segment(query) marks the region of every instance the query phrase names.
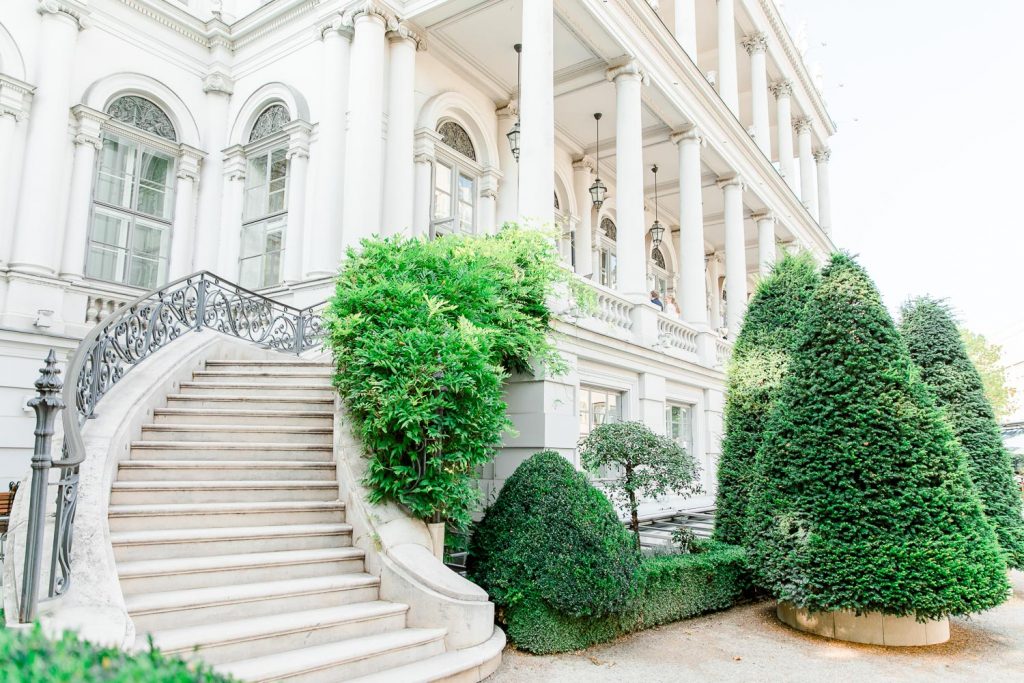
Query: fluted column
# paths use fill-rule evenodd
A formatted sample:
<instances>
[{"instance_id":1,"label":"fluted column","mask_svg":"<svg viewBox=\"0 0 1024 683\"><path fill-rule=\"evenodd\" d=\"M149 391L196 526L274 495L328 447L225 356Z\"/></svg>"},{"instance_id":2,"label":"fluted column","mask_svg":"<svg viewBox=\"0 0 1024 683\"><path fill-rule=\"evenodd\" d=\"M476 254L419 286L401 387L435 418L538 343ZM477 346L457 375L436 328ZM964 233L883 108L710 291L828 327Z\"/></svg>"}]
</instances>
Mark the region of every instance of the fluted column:
<instances>
[{"instance_id":1,"label":"fluted column","mask_svg":"<svg viewBox=\"0 0 1024 683\"><path fill-rule=\"evenodd\" d=\"M725 274L726 278L727 316L726 324L730 338L734 339L739 332L746 306L747 294L743 205L744 184L737 175L719 180L719 184L723 190L725 233Z\"/></svg>"},{"instance_id":2,"label":"fluted column","mask_svg":"<svg viewBox=\"0 0 1024 683\"><path fill-rule=\"evenodd\" d=\"M788 186L795 192L797 191L793 144L793 126L791 106L792 82L788 80L781 80L773 83L770 88L776 99L777 111L778 149L780 172Z\"/></svg>"},{"instance_id":3,"label":"fluted column","mask_svg":"<svg viewBox=\"0 0 1024 683\"><path fill-rule=\"evenodd\" d=\"M517 120L517 106L513 101L505 106L497 109L498 129L497 141L499 162L502 178L498 188L496 203L496 221L499 226L507 222L515 222L519 220L519 166L511 150L507 136L514 126Z\"/></svg>"},{"instance_id":4,"label":"fluted column","mask_svg":"<svg viewBox=\"0 0 1024 683\"><path fill-rule=\"evenodd\" d=\"M384 61L386 48L385 31L387 19L384 9L371 1L359 6L354 15L354 36L352 45L349 84L349 126L345 159L345 174L342 238L343 247L356 246L362 238L381 233L383 146Z\"/></svg>"},{"instance_id":5,"label":"fluted column","mask_svg":"<svg viewBox=\"0 0 1024 683\"><path fill-rule=\"evenodd\" d=\"M576 228L576 255L575 272L580 276L589 278L593 274L592 243L593 227L592 223L593 213L593 207L589 188L593 181L593 173L596 165L592 158L585 156L573 162L574 175L573 180L573 190L577 206L579 206L579 221Z\"/></svg>"},{"instance_id":6,"label":"fluted column","mask_svg":"<svg viewBox=\"0 0 1024 683\"><path fill-rule=\"evenodd\" d=\"M522 4L522 73L520 98L521 126L521 140L520 144L518 212L521 219L532 219L542 224L552 223L554 219L552 196L554 192L554 91L553 30L553 0L531 0Z\"/></svg>"},{"instance_id":7,"label":"fluted column","mask_svg":"<svg viewBox=\"0 0 1024 683\"><path fill-rule=\"evenodd\" d=\"M646 297L645 219L643 181L644 176L641 109L641 90L643 83L643 75L636 61L608 70L608 78L614 82L616 91L616 181L614 191L616 202L617 232L616 246L618 275L617 284L619 291L632 296Z\"/></svg>"},{"instance_id":8,"label":"fluted column","mask_svg":"<svg viewBox=\"0 0 1024 683\"><path fill-rule=\"evenodd\" d=\"M50 0L38 4L36 10L42 17L36 40L36 89L34 93L25 149L21 188L10 266L17 269L42 275L57 274L61 250L61 227L66 216L61 213L63 203L55 199L55 192L61 192L67 181L68 124L72 73L75 63L75 51L83 6L76 2Z\"/></svg>"},{"instance_id":9,"label":"fluted column","mask_svg":"<svg viewBox=\"0 0 1024 683\"><path fill-rule=\"evenodd\" d=\"M819 225L825 233L831 235L832 228L831 205L830 186L828 165L831 153L831 149L825 148L814 152L814 158L817 166L818 218Z\"/></svg>"},{"instance_id":10,"label":"fluted column","mask_svg":"<svg viewBox=\"0 0 1024 683\"><path fill-rule=\"evenodd\" d=\"M697 55L696 34L696 0L675 0L674 17L674 32L676 39L693 61L696 62Z\"/></svg>"},{"instance_id":11,"label":"fluted column","mask_svg":"<svg viewBox=\"0 0 1024 683\"><path fill-rule=\"evenodd\" d=\"M412 231L414 192L414 142L415 110L414 85L416 54L419 47L419 38L404 24L394 24L387 34L390 46L388 93L388 116L385 167L385 186L386 200L383 204L383 220L381 234L386 235L399 234L410 235Z\"/></svg>"},{"instance_id":12,"label":"fluted column","mask_svg":"<svg viewBox=\"0 0 1024 683\"><path fill-rule=\"evenodd\" d=\"M193 262L194 234L196 222L195 208L196 202L196 185L200 178L201 161L204 156L202 151L183 144L182 143L176 169L175 200L168 271L168 281L176 279L194 272Z\"/></svg>"},{"instance_id":13,"label":"fluted column","mask_svg":"<svg viewBox=\"0 0 1024 683\"><path fill-rule=\"evenodd\" d=\"M194 245L193 265L196 270L215 270L223 267L218 255L225 245L220 242L222 235L237 243L240 237L237 232L227 236L222 221L225 215L224 150L227 145L228 112L234 83L223 70L215 70L202 81L205 94L206 114L204 118L203 143L208 156L200 171L198 207ZM237 273L237 263L230 263L230 270L220 272L226 277L235 277ZM240 222L240 204L237 217L231 217L231 222Z\"/></svg>"},{"instance_id":14,"label":"fluted column","mask_svg":"<svg viewBox=\"0 0 1024 683\"><path fill-rule=\"evenodd\" d=\"M818 203L816 173L813 156L811 130L812 125L810 117L802 117L795 120L794 127L797 135L801 183L801 201L816 221L818 217Z\"/></svg>"},{"instance_id":15,"label":"fluted column","mask_svg":"<svg viewBox=\"0 0 1024 683\"><path fill-rule=\"evenodd\" d=\"M313 278L335 274L342 257L342 221L345 180L346 138L346 123L350 54L353 29L350 21L336 14L330 22L321 27L322 41L322 58L321 113L319 117L316 147L317 161L317 182L314 195L313 220L309 222L307 238L306 278Z\"/></svg>"},{"instance_id":16,"label":"fluted column","mask_svg":"<svg viewBox=\"0 0 1024 683\"><path fill-rule=\"evenodd\" d=\"M246 166L245 156L241 145L234 145L226 150L220 155L222 172L221 187L222 200L219 217L220 222L219 241L213 254L206 255L204 260L215 264L216 271L226 277L237 279L239 275L239 260ZM196 263L197 270L208 267ZM197 237L197 252L199 242Z\"/></svg>"},{"instance_id":17,"label":"fluted column","mask_svg":"<svg viewBox=\"0 0 1024 683\"><path fill-rule=\"evenodd\" d=\"M719 94L734 114L739 116L738 95L738 80L736 54L735 17L734 0L717 0L718 73Z\"/></svg>"},{"instance_id":18,"label":"fluted column","mask_svg":"<svg viewBox=\"0 0 1024 683\"><path fill-rule=\"evenodd\" d=\"M753 216L757 227L758 243L758 255L759 273L766 276L775 264L776 250L775 226L776 222L774 214L770 212L764 212Z\"/></svg>"},{"instance_id":19,"label":"fluted column","mask_svg":"<svg viewBox=\"0 0 1024 683\"><path fill-rule=\"evenodd\" d=\"M306 248L303 242L305 227L308 167L309 163L311 125L305 121L295 120L286 125L285 130L289 135L289 142L287 151L288 169L287 207L288 211L286 227L283 278L285 282L296 282L302 280L304 256ZM319 248L314 244L313 249Z\"/></svg>"},{"instance_id":20,"label":"fluted column","mask_svg":"<svg viewBox=\"0 0 1024 683\"><path fill-rule=\"evenodd\" d=\"M770 159L771 151L770 129L768 107L768 87L766 58L767 42L764 33L755 33L744 37L743 46L750 57L751 81L752 115L755 141L765 156Z\"/></svg>"},{"instance_id":21,"label":"fluted column","mask_svg":"<svg viewBox=\"0 0 1024 683\"><path fill-rule=\"evenodd\" d=\"M703 141L700 131L694 126L673 135L670 140L678 146L679 162L679 201L680 235L678 250L679 269L677 291L683 320L697 326L708 326L707 297L704 257L704 234L700 150Z\"/></svg>"},{"instance_id":22,"label":"fluted column","mask_svg":"<svg viewBox=\"0 0 1024 683\"><path fill-rule=\"evenodd\" d=\"M96 155L102 147L101 128L109 116L79 104L71 110L77 124L74 139L74 150L60 270L61 277L77 280L83 279L90 217L92 205L92 192Z\"/></svg>"}]
</instances>

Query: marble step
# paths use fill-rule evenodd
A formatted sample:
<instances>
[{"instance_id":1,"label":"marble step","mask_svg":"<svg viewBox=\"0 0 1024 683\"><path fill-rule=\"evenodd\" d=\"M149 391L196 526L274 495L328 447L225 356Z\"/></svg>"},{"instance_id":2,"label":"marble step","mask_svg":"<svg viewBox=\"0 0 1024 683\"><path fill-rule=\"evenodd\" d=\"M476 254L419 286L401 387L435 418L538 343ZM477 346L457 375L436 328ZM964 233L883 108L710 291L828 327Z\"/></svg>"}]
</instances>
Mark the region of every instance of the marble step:
<instances>
[{"instance_id":1,"label":"marble step","mask_svg":"<svg viewBox=\"0 0 1024 683\"><path fill-rule=\"evenodd\" d=\"M210 481L242 479L268 481L311 480L334 481L336 476L336 466L334 462L293 460L248 462L244 461L213 461L198 459L168 460L152 460L130 459L118 464L118 481Z\"/></svg>"},{"instance_id":2,"label":"marble step","mask_svg":"<svg viewBox=\"0 0 1024 683\"><path fill-rule=\"evenodd\" d=\"M171 504L198 503L280 501L333 501L338 499L339 493L336 481L308 480L274 481L246 480L224 480L220 481L117 481L112 486L110 505Z\"/></svg>"},{"instance_id":3,"label":"marble step","mask_svg":"<svg viewBox=\"0 0 1024 683\"><path fill-rule=\"evenodd\" d=\"M172 460L195 459L225 461L241 461L246 462L292 460L334 462L333 445L324 443L310 443L305 440L285 443L249 442L240 443L217 441L181 441L149 440L147 441L132 441L131 446L131 458L141 460Z\"/></svg>"},{"instance_id":4,"label":"marble step","mask_svg":"<svg viewBox=\"0 0 1024 683\"><path fill-rule=\"evenodd\" d=\"M332 386L333 372L329 370L314 372L304 371L298 372L286 370L269 369L267 370L198 370L193 373L193 381L201 382L205 381L218 382L238 382L265 385L286 385L294 383L328 387Z\"/></svg>"},{"instance_id":5,"label":"marble step","mask_svg":"<svg viewBox=\"0 0 1024 683\"><path fill-rule=\"evenodd\" d=\"M180 424L184 425L207 424L297 426L327 429L332 428L334 416L333 410L280 410L236 409L193 407L171 407L154 409L154 424Z\"/></svg>"},{"instance_id":6,"label":"marble step","mask_svg":"<svg viewBox=\"0 0 1024 683\"><path fill-rule=\"evenodd\" d=\"M291 443L297 441L327 445L333 443L333 428L311 428L296 426L243 425L225 424L195 425L183 424L149 424L141 426L142 441L179 441L228 442L237 443L248 442Z\"/></svg>"},{"instance_id":7,"label":"marble step","mask_svg":"<svg viewBox=\"0 0 1024 683\"><path fill-rule=\"evenodd\" d=\"M277 395L243 396L227 393L222 395L210 394L179 394L167 395L167 407L172 408L204 408L234 410L325 410L333 412L334 406L334 398L330 396L321 398L276 396Z\"/></svg>"},{"instance_id":8,"label":"marble step","mask_svg":"<svg viewBox=\"0 0 1024 683\"><path fill-rule=\"evenodd\" d=\"M110 535L116 561L120 562L174 558L230 555L248 552L254 553L332 548L351 546L352 528L348 523L320 523L315 524L204 528L200 529L150 529L139 531L112 531Z\"/></svg>"},{"instance_id":9,"label":"marble step","mask_svg":"<svg viewBox=\"0 0 1024 683\"><path fill-rule=\"evenodd\" d=\"M110 531L135 531L173 529L235 527L248 526L297 525L344 522L344 503L336 501L296 501L221 503L187 503L110 505L108 513Z\"/></svg>"},{"instance_id":10,"label":"marble step","mask_svg":"<svg viewBox=\"0 0 1024 683\"><path fill-rule=\"evenodd\" d=\"M220 395L229 394L241 397L246 396L324 398L333 398L336 393L334 387L322 383L294 382L284 382L273 384L233 381L182 381L179 386L179 393L186 395Z\"/></svg>"}]
</instances>

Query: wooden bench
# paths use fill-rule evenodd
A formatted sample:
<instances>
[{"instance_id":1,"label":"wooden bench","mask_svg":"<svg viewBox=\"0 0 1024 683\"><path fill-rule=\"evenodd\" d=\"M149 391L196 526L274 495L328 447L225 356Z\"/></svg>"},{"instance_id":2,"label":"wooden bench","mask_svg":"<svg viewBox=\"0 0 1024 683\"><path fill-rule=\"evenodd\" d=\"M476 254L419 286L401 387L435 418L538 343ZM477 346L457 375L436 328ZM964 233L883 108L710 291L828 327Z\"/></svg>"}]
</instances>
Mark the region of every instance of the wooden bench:
<instances>
[{"instance_id":1,"label":"wooden bench","mask_svg":"<svg viewBox=\"0 0 1024 683\"><path fill-rule=\"evenodd\" d=\"M0 534L5 534L8 529L10 515L13 509L15 495L18 489L18 483L12 481L9 486L9 490L5 492L0 492Z\"/></svg>"}]
</instances>

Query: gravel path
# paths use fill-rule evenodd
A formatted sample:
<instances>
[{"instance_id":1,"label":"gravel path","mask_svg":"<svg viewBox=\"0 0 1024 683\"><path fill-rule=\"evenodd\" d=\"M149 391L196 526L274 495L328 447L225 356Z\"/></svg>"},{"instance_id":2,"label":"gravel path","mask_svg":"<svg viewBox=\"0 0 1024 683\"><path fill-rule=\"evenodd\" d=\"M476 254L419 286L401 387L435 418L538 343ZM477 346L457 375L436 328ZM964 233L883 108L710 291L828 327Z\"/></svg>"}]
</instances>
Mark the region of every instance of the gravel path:
<instances>
[{"instance_id":1,"label":"gravel path","mask_svg":"<svg viewBox=\"0 0 1024 683\"><path fill-rule=\"evenodd\" d=\"M772 604L766 602L744 605L722 612L645 631L577 653L540 657L507 649L500 669L487 681L494 683L537 681L548 683L588 683L641 681L645 683L691 681L773 681L820 683L827 681L974 681L980 683L1009 681L1024 682L1024 572L1011 573L1014 595L1003 606L969 619L951 619L951 641L928 649L902 649L841 643L797 632L776 621Z\"/></svg>"}]
</instances>

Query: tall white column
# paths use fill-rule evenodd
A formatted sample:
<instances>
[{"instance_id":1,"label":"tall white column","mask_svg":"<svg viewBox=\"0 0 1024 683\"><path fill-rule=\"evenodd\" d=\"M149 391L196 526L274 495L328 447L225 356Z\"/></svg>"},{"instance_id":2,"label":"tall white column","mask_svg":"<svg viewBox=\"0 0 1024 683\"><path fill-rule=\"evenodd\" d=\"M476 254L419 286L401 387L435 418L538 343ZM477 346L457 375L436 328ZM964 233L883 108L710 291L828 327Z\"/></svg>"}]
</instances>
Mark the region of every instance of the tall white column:
<instances>
[{"instance_id":1,"label":"tall white column","mask_svg":"<svg viewBox=\"0 0 1024 683\"><path fill-rule=\"evenodd\" d=\"M522 71L520 101L521 123L521 138L520 142L518 212L521 220L531 219L541 224L551 224L554 219L552 198L554 194L554 113L553 0L531 0L522 4Z\"/></svg>"},{"instance_id":2,"label":"tall white column","mask_svg":"<svg viewBox=\"0 0 1024 683\"><path fill-rule=\"evenodd\" d=\"M322 56L321 114L319 120L316 146L317 162L317 184L314 195L313 220L309 222L305 243L314 247L307 250L305 277L313 278L331 275L336 272L343 254L342 237L343 191L345 187L346 125L350 53L353 29L351 23L342 15L335 15L332 21L321 28L323 41Z\"/></svg>"},{"instance_id":3,"label":"tall white column","mask_svg":"<svg viewBox=\"0 0 1024 683\"><path fill-rule=\"evenodd\" d=\"M499 163L502 176L498 189L496 204L496 221L499 226L507 222L515 222L519 220L519 165L512 152L507 136L514 126L517 120L517 105L512 102L496 110L498 122L498 135L497 140Z\"/></svg>"},{"instance_id":4,"label":"tall white column","mask_svg":"<svg viewBox=\"0 0 1024 683\"><path fill-rule=\"evenodd\" d=\"M17 134L20 129L19 124L26 120L30 103L28 97L34 89L28 83L0 74L0 152L7 163L0 163L0 267L5 266L10 258L11 241L13 237L16 205L13 189L15 175L20 170L15 167Z\"/></svg>"},{"instance_id":5,"label":"tall white column","mask_svg":"<svg viewBox=\"0 0 1024 683\"><path fill-rule=\"evenodd\" d=\"M768 88L766 59L767 41L764 33L755 33L744 37L743 44L750 58L751 81L752 115L755 141L765 156L770 159L771 153L770 126L768 108Z\"/></svg>"},{"instance_id":6,"label":"tall white column","mask_svg":"<svg viewBox=\"0 0 1024 683\"><path fill-rule=\"evenodd\" d=\"M97 152L102 148L101 126L110 117L79 104L71 110L76 122L76 133L74 137L74 152L60 270L61 277L77 280L83 279L90 217L92 205L91 197Z\"/></svg>"},{"instance_id":7,"label":"tall white column","mask_svg":"<svg viewBox=\"0 0 1024 683\"><path fill-rule=\"evenodd\" d=\"M418 37L410 31L405 24L397 24L387 34L390 44L388 91L388 116L385 173L386 200L383 204L383 220L381 234L386 235L399 234L410 235L412 231L414 192L414 137L415 115L414 83L416 54L419 44Z\"/></svg>"},{"instance_id":8,"label":"tall white column","mask_svg":"<svg viewBox=\"0 0 1024 683\"><path fill-rule=\"evenodd\" d=\"M717 329L722 326L722 314L721 307L722 303L719 288L719 280L722 272L721 255L716 252L709 257L706 261L706 267L708 271L708 283L710 287L708 301L708 309L712 328Z\"/></svg>"},{"instance_id":9,"label":"tall white column","mask_svg":"<svg viewBox=\"0 0 1024 683\"><path fill-rule=\"evenodd\" d=\"M753 216L757 226L758 242L758 255L759 271L761 275L768 275L775 263L776 258L775 217L772 212L765 212Z\"/></svg>"},{"instance_id":10,"label":"tall white column","mask_svg":"<svg viewBox=\"0 0 1024 683\"><path fill-rule=\"evenodd\" d=\"M812 125L810 117L802 117L795 120L794 127L797 135L801 183L801 200L813 218L818 219L818 202L816 182L816 173L813 156L811 130Z\"/></svg>"},{"instance_id":11,"label":"tall white column","mask_svg":"<svg viewBox=\"0 0 1024 683\"><path fill-rule=\"evenodd\" d=\"M433 184L432 174L436 143L440 140L440 136L436 131L424 128L417 131L415 135L414 162L414 213L413 234L418 237L429 238L430 231Z\"/></svg>"},{"instance_id":12,"label":"tall white column","mask_svg":"<svg viewBox=\"0 0 1024 683\"><path fill-rule=\"evenodd\" d=\"M641 108L641 91L644 76L635 60L608 71L608 78L614 82L616 91L616 179L614 193L616 201L617 233L616 247L617 255L617 285L620 292L646 300L647 292L645 246L644 180Z\"/></svg>"},{"instance_id":13,"label":"tall white column","mask_svg":"<svg viewBox=\"0 0 1024 683\"><path fill-rule=\"evenodd\" d=\"M240 274L239 261L245 180L246 178L246 160L241 146L235 145L225 150L221 158L222 177L221 184L223 198L220 207L219 243L213 254L206 257L216 264L216 273L236 282ZM196 269L203 269L197 262ZM197 237L197 249L200 241Z\"/></svg>"},{"instance_id":14,"label":"tall white column","mask_svg":"<svg viewBox=\"0 0 1024 683\"><path fill-rule=\"evenodd\" d=\"M343 247L356 246L362 238L381 233L383 149L384 60L386 47L385 32L387 16L383 8L371 1L359 6L354 15L354 36L351 53L351 64L349 82L349 127L345 157L345 174L342 236Z\"/></svg>"},{"instance_id":15,"label":"tall white column","mask_svg":"<svg viewBox=\"0 0 1024 683\"><path fill-rule=\"evenodd\" d=\"M830 235L832 230L831 203L829 173L828 166L831 153L831 149L825 148L814 152L814 158L817 164L818 218L819 225L825 233Z\"/></svg>"},{"instance_id":16,"label":"tall white column","mask_svg":"<svg viewBox=\"0 0 1024 683\"><path fill-rule=\"evenodd\" d=\"M501 173L492 167L487 167L479 180L479 205L477 230L483 234L494 234L500 226L497 222L497 202Z\"/></svg>"},{"instance_id":17,"label":"tall white column","mask_svg":"<svg viewBox=\"0 0 1024 683\"><path fill-rule=\"evenodd\" d=\"M596 164L592 158L585 156L574 161L573 191L576 203L579 208L579 220L576 228L575 245L576 256L575 271L578 275L589 278L593 273L593 261L592 257L593 245L593 206L589 189L593 181L593 172Z\"/></svg>"},{"instance_id":18,"label":"tall white column","mask_svg":"<svg viewBox=\"0 0 1024 683\"><path fill-rule=\"evenodd\" d=\"M747 293L743 204L743 196L744 186L742 181L737 175L718 181L723 190L725 233L725 273L726 279L727 317L726 324L730 338L734 340L739 332L746 306Z\"/></svg>"},{"instance_id":19,"label":"tall white column","mask_svg":"<svg viewBox=\"0 0 1024 683\"><path fill-rule=\"evenodd\" d=\"M182 144L176 171L175 200L168 274L168 282L194 272L193 262L194 234L196 222L195 208L196 202L196 186L200 177L201 161L204 155L202 151Z\"/></svg>"},{"instance_id":20,"label":"tall white column","mask_svg":"<svg viewBox=\"0 0 1024 683\"><path fill-rule=\"evenodd\" d=\"M739 116L738 93L738 76L737 72L734 0L717 0L717 35L718 57L718 78L719 94L734 114Z\"/></svg>"},{"instance_id":21,"label":"tall white column","mask_svg":"<svg viewBox=\"0 0 1024 683\"><path fill-rule=\"evenodd\" d=\"M54 0L37 4L37 10L42 16L36 43L36 89L34 93L24 156L24 163L11 260L11 268L43 275L52 275L57 272L61 250L60 230L66 216L61 214L62 203L54 195L63 189L67 180L68 124L72 70L75 63L75 51L82 7L79 3Z\"/></svg>"},{"instance_id":22,"label":"tall white column","mask_svg":"<svg viewBox=\"0 0 1024 683\"><path fill-rule=\"evenodd\" d=\"M306 216L307 182L310 148L310 134L313 127L307 122L296 120L286 124L285 129L289 134L289 143L287 151L288 169L287 207L288 211L285 240L283 278L285 282L296 282L302 280L305 249L303 237L305 232ZM316 249L320 246L312 243L309 248Z\"/></svg>"},{"instance_id":23,"label":"tall white column","mask_svg":"<svg viewBox=\"0 0 1024 683\"><path fill-rule=\"evenodd\" d=\"M675 0L674 15L674 32L676 39L693 61L696 62L697 55L696 34L696 0Z\"/></svg>"},{"instance_id":24,"label":"tall white column","mask_svg":"<svg viewBox=\"0 0 1024 683\"><path fill-rule=\"evenodd\" d=\"M780 169L780 173L789 187L796 193L796 175L794 165L792 109L791 108L792 82L788 80L781 80L773 83L770 89L776 99L777 109L778 150Z\"/></svg>"},{"instance_id":25,"label":"tall white column","mask_svg":"<svg viewBox=\"0 0 1024 683\"><path fill-rule=\"evenodd\" d=\"M207 156L200 170L199 193L194 245L193 266L195 270L223 270L219 256L225 245L220 241L225 232L223 219L226 214L223 193L225 186L224 150L227 144L228 111L234 83L223 70L215 70L206 77L203 82L206 109L203 132L203 142ZM232 263L229 270L217 273L225 277L232 278L237 276L237 263ZM230 239L237 244L240 235L236 232L230 234ZM239 214L230 218L233 223L241 221L239 204Z\"/></svg>"},{"instance_id":26,"label":"tall white column","mask_svg":"<svg viewBox=\"0 0 1024 683\"><path fill-rule=\"evenodd\" d=\"M683 318L686 322L703 327L708 325L707 296L705 269L703 212L700 153L702 138L700 131L693 126L684 131L673 135L670 139L678 146L679 160L679 204L680 232L678 260L679 267L677 292Z\"/></svg>"}]
</instances>

